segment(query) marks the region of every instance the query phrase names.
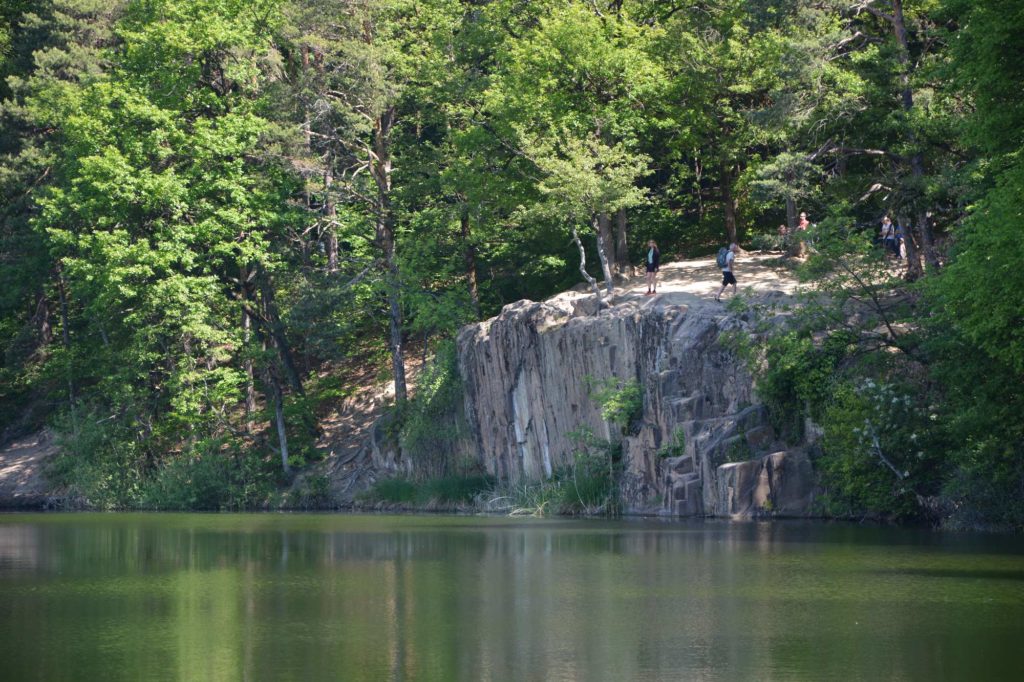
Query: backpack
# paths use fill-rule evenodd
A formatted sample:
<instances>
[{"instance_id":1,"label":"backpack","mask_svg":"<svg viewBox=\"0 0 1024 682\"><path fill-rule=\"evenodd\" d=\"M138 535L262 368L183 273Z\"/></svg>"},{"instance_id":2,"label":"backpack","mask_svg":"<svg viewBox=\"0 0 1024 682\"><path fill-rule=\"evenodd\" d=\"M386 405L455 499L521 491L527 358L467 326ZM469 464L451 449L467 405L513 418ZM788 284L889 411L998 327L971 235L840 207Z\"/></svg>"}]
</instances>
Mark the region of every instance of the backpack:
<instances>
[{"instance_id":1,"label":"backpack","mask_svg":"<svg viewBox=\"0 0 1024 682\"><path fill-rule=\"evenodd\" d=\"M719 249L716 258L716 264L719 269L723 269L727 267L728 263L728 254L730 253L730 249L727 247L723 247Z\"/></svg>"}]
</instances>

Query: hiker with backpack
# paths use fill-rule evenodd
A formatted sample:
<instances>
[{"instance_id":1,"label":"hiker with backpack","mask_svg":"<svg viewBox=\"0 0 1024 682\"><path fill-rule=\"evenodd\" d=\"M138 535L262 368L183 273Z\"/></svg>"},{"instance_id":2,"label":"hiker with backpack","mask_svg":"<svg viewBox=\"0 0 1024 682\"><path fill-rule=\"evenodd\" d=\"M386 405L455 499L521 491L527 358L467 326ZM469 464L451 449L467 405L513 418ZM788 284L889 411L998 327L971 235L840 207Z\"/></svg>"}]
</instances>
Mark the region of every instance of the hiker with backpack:
<instances>
[{"instance_id":1,"label":"hiker with backpack","mask_svg":"<svg viewBox=\"0 0 1024 682\"><path fill-rule=\"evenodd\" d=\"M656 278L660 265L660 253L654 239L648 242L648 250L645 257L646 274L646 278L648 289L645 295L656 295Z\"/></svg>"},{"instance_id":2,"label":"hiker with backpack","mask_svg":"<svg viewBox=\"0 0 1024 682\"><path fill-rule=\"evenodd\" d=\"M720 298L727 286L732 285L733 289L733 297L737 292L737 281L734 275L733 269L735 261L735 256L739 249L737 243L733 243L728 247L722 247L719 251L716 258L716 264L723 272L722 287L715 297L716 302L720 302Z\"/></svg>"}]
</instances>

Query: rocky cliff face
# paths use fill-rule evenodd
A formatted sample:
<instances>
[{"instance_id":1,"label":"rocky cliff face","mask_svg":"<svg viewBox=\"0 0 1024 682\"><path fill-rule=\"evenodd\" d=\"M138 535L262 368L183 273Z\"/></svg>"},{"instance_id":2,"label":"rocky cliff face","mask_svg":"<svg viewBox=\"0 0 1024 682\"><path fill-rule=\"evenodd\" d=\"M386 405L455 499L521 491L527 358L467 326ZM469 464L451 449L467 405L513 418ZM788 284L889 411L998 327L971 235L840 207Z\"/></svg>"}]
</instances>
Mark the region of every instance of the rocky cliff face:
<instances>
[{"instance_id":1,"label":"rocky cliff face","mask_svg":"<svg viewBox=\"0 0 1024 682\"><path fill-rule=\"evenodd\" d=\"M717 305L681 292L649 297L623 295L610 307L595 314L592 297L569 293L543 303L523 301L507 306L498 317L464 329L458 337L459 366L465 385L465 414L474 448L488 472L507 482L544 477L571 463L574 446L570 434L583 426L610 440L622 442L624 465L622 497L628 511L674 515L754 515L768 511L803 516L810 506L813 485L809 462L803 453L782 451L752 390L752 375L725 344L725 333L746 333L747 321ZM638 381L643 390L643 415L631 435L622 436L617 427L604 422L590 392L593 382L612 377Z\"/></svg>"}]
</instances>

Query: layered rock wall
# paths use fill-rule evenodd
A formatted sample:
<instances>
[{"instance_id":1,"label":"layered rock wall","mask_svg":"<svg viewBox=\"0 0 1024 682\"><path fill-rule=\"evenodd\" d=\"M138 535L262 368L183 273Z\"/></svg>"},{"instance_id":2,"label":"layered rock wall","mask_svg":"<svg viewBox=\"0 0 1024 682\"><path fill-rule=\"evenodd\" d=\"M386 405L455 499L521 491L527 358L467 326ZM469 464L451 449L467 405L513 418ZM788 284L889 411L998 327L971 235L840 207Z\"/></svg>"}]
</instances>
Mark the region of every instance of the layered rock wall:
<instances>
[{"instance_id":1,"label":"layered rock wall","mask_svg":"<svg viewBox=\"0 0 1024 682\"><path fill-rule=\"evenodd\" d=\"M571 434L584 427L614 442L622 442L624 469L621 493L629 511L678 515L750 515L760 510L783 509L793 515L805 514L811 500L808 492L802 506L788 497L784 505L775 505L770 486L758 502L743 504L723 481L726 474L736 477L730 462L745 461L764 468L762 459L780 447L752 390L752 376L726 344L727 333L746 333L747 321L717 306L687 305L669 296L623 302L597 313L587 307L587 297L562 296L545 303L523 301L507 306L498 317L463 329L458 338L459 367L465 387L465 415L472 444L482 466L502 481L537 480L571 464L574 445ZM630 435L622 436L618 427L604 422L591 394L593 383L609 378L638 381L643 390L643 416ZM785 490L810 489L810 466L795 473L803 478Z\"/></svg>"}]
</instances>

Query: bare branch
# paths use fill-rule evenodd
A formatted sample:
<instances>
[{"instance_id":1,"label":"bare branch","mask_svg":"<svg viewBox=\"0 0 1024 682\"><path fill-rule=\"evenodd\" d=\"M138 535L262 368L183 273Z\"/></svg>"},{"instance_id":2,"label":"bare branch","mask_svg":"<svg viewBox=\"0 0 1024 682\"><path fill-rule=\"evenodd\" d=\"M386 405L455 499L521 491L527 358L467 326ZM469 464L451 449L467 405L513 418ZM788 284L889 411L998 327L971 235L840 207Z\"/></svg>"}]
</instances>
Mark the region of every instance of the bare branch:
<instances>
[{"instance_id":1,"label":"bare branch","mask_svg":"<svg viewBox=\"0 0 1024 682\"><path fill-rule=\"evenodd\" d=\"M873 6L874 0L867 0L856 5L851 8L855 15L860 13L862 11L866 11L879 18L891 23L895 23L896 20L894 16L883 12Z\"/></svg>"}]
</instances>

